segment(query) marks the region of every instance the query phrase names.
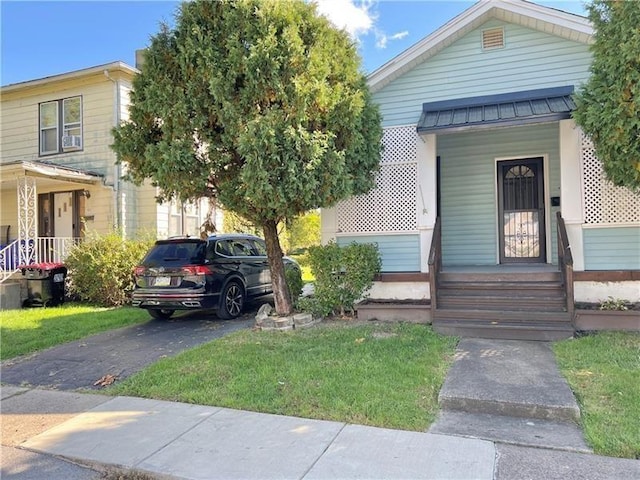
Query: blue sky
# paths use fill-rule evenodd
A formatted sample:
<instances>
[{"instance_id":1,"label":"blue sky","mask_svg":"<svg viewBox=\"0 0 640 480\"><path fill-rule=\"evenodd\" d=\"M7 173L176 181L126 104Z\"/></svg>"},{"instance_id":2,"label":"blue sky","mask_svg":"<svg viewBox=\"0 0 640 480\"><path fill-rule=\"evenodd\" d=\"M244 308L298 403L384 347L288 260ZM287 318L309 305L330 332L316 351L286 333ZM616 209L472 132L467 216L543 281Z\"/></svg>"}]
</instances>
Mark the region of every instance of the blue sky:
<instances>
[{"instance_id":1,"label":"blue sky","mask_svg":"<svg viewBox=\"0 0 640 480\"><path fill-rule=\"evenodd\" d=\"M179 1L20 1L2 0L0 4L1 38L0 84L4 85L48 76L120 60L131 65L135 64L135 50L146 47L150 37L158 31L160 22L172 23ZM359 43L364 70L368 73L379 67L475 3L461 0L437 1L317 0L319 9L341 28L346 28ZM535 3L585 15L583 4L579 0L569 1L539 0Z\"/></svg>"}]
</instances>

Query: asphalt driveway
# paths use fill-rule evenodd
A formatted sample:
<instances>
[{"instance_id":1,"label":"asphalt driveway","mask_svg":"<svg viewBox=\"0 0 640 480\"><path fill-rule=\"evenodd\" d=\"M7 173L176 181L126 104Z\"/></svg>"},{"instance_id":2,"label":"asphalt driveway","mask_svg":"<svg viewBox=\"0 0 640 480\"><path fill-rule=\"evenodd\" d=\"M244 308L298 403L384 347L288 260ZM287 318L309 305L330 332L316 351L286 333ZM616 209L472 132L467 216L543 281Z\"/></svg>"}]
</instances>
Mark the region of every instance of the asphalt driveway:
<instances>
[{"instance_id":1,"label":"asphalt driveway","mask_svg":"<svg viewBox=\"0 0 640 480\"><path fill-rule=\"evenodd\" d=\"M271 299L267 297L248 305L245 314L234 320L220 320L211 311L186 313L169 320L150 320L145 323L105 332L23 357L6 360L1 364L1 380L3 384L63 390L88 389L98 390L103 387L94 385L97 381L110 375L122 380L160 359L173 356L185 350L221 337L235 331L253 327L257 307Z\"/></svg>"}]
</instances>

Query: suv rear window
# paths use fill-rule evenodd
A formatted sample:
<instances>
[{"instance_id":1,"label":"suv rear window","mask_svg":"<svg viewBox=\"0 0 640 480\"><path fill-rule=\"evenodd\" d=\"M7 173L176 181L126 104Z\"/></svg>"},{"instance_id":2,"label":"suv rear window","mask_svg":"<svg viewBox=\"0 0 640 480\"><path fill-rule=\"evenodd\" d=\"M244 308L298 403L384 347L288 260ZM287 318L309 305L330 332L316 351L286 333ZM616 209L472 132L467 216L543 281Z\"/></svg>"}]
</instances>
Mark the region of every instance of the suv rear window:
<instances>
[{"instance_id":1,"label":"suv rear window","mask_svg":"<svg viewBox=\"0 0 640 480\"><path fill-rule=\"evenodd\" d=\"M168 242L166 243L159 243L154 246L144 259L142 263L147 267L162 266L171 266L193 264L204 264L206 244L203 242Z\"/></svg>"}]
</instances>

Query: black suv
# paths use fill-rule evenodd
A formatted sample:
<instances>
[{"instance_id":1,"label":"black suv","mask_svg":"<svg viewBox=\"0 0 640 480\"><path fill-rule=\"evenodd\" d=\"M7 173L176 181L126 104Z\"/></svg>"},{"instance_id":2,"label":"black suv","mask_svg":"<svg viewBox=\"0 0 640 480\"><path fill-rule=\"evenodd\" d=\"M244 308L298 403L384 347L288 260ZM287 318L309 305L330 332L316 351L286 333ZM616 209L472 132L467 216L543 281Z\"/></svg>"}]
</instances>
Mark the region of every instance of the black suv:
<instances>
[{"instance_id":1,"label":"black suv","mask_svg":"<svg viewBox=\"0 0 640 480\"><path fill-rule=\"evenodd\" d=\"M266 254L266 247L263 240L255 236L240 234L222 234L209 236L206 240L195 238L183 237L157 241L134 271L135 285L132 297L132 305L147 309L152 318L169 319L176 310L189 310L215 308L219 317L225 319L235 318L241 314L246 298L271 293L271 277ZM292 259L284 257L285 269L294 268L300 275L300 266Z\"/></svg>"}]
</instances>

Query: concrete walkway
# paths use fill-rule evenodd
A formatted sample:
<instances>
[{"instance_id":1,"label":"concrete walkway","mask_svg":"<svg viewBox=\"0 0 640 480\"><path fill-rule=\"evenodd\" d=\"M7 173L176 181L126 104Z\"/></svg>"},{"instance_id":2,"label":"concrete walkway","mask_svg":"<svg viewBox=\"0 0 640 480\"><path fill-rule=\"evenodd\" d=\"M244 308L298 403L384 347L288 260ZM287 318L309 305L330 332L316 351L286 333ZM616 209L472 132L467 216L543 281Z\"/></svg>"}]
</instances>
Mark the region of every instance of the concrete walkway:
<instances>
[{"instance_id":1,"label":"concrete walkway","mask_svg":"<svg viewBox=\"0 0 640 480\"><path fill-rule=\"evenodd\" d=\"M566 418L553 418L546 409L543 418L509 416L516 412L532 412L517 404L513 411L502 406L499 390L508 396L510 406L520 403L518 391L530 384L540 384L522 397L529 405L532 394L544 399L545 378L557 380L555 366L546 363L543 345L526 342L496 343L463 340L441 394L445 415L459 415L457 422L443 416L428 433L393 430L356 425L129 397L113 397L2 386L2 429L3 459L0 475L3 480L71 478L81 480L99 479L98 471L108 466L143 471L161 478L194 479L484 479L640 479L640 462L581 453L587 446L545 445L545 436L532 448L528 438L515 440L508 421L522 422L521 428L537 429L527 423L546 422L568 423ZM477 431L453 431L468 424L465 415L483 416L487 423ZM501 362L484 361L501 356L510 374L500 380L491 373ZM452 408L457 398L476 399L468 404L481 406L470 412ZM468 377L470 367L481 369L485 381L497 381L482 394L482 378ZM530 366L528 382L514 375L517 363ZM497 405L501 412L487 411L481 399L490 393L489 404ZM521 362L509 363L512 355L524 357ZM554 403L558 392L547 392Z\"/></svg>"},{"instance_id":2,"label":"concrete walkway","mask_svg":"<svg viewBox=\"0 0 640 480\"><path fill-rule=\"evenodd\" d=\"M439 402L442 408L438 419L430 428L430 432L491 440L509 444L549 448L587 453L591 452L584 439L578 424L580 420L580 410L571 390L559 371L549 344L544 342L477 339L462 339L457 348L455 359L439 395Z\"/></svg>"}]
</instances>

